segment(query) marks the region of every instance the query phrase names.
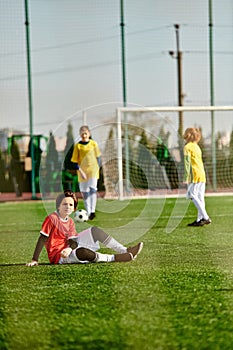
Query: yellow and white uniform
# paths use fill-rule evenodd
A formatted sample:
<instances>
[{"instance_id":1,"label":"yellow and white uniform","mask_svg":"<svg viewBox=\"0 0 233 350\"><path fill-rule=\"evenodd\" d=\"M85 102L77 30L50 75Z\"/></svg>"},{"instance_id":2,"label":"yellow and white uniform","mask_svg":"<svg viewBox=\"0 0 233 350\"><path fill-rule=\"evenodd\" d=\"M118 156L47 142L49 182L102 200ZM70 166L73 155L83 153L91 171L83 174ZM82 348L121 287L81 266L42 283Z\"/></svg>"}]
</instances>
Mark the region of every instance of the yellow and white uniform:
<instances>
[{"instance_id":1,"label":"yellow and white uniform","mask_svg":"<svg viewBox=\"0 0 233 350\"><path fill-rule=\"evenodd\" d=\"M78 163L79 167L84 171L88 179L84 180L78 172L78 182L85 182L90 179L93 178L99 179L99 167L98 163L97 158L99 158L101 154L98 145L94 140L90 139L88 143L79 142L75 144L71 161L75 163Z\"/></svg>"},{"instance_id":2,"label":"yellow and white uniform","mask_svg":"<svg viewBox=\"0 0 233 350\"><path fill-rule=\"evenodd\" d=\"M83 140L75 144L72 156L71 161L77 164L79 171L77 171L78 175L79 189L82 194L84 201L85 208L89 216L89 219L93 219L95 216L95 211L97 200L97 184L99 177L99 163L101 153L100 152L97 142L89 138L88 132L87 131L82 134L81 135L83 139L86 135L87 142ZM85 179L82 175L83 172L85 175Z\"/></svg>"},{"instance_id":3,"label":"yellow and white uniform","mask_svg":"<svg viewBox=\"0 0 233 350\"><path fill-rule=\"evenodd\" d=\"M202 152L200 148L196 142L188 142L184 148L184 182L189 183L186 197L192 200L198 211L197 216L197 222L203 219L208 221L209 217L205 208L205 201L204 197L206 181L206 178L204 166L202 159Z\"/></svg>"}]
</instances>

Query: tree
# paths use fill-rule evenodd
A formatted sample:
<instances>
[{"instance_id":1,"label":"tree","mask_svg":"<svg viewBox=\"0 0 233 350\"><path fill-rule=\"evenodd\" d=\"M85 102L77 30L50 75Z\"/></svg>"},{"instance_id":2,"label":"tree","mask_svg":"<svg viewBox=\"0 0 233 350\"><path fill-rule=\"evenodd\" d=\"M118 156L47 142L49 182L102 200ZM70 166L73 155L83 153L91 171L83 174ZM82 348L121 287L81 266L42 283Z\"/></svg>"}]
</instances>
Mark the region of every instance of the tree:
<instances>
[{"instance_id":1,"label":"tree","mask_svg":"<svg viewBox=\"0 0 233 350\"><path fill-rule=\"evenodd\" d=\"M140 187L143 188L148 188L148 185L149 179L147 178L149 173L148 169L150 168L150 161L151 155L148 149L148 141L147 136L144 130L142 130L138 146L138 155L136 167L137 167L137 179L140 179L140 184L136 184ZM134 170L131 177L133 180L135 176L135 168Z\"/></svg>"},{"instance_id":2,"label":"tree","mask_svg":"<svg viewBox=\"0 0 233 350\"><path fill-rule=\"evenodd\" d=\"M74 192L78 191L77 172L75 165L71 160L73 152L74 146L73 128L71 124L69 123L67 128L66 139L66 145L64 151L64 158L62 176L62 180L63 188L64 190L68 189L72 189Z\"/></svg>"},{"instance_id":3,"label":"tree","mask_svg":"<svg viewBox=\"0 0 233 350\"><path fill-rule=\"evenodd\" d=\"M58 170L58 164L59 166L58 157L58 153L56 147L55 139L54 136L51 131L50 131L48 147L47 148L46 165L47 170L50 171Z\"/></svg>"},{"instance_id":4,"label":"tree","mask_svg":"<svg viewBox=\"0 0 233 350\"><path fill-rule=\"evenodd\" d=\"M50 130L49 141L47 147L47 152L45 162L46 166L43 170L40 175L40 181L41 191L44 193L56 192L61 191L61 172L58 154L58 152L56 148L56 144L54 136L52 132Z\"/></svg>"},{"instance_id":5,"label":"tree","mask_svg":"<svg viewBox=\"0 0 233 350\"><path fill-rule=\"evenodd\" d=\"M10 168L12 180L14 187L15 192L17 196L17 197L22 196L23 186L23 172L22 165L20 161L20 152L19 147L14 138L12 138L11 151L11 163Z\"/></svg>"},{"instance_id":6,"label":"tree","mask_svg":"<svg viewBox=\"0 0 233 350\"><path fill-rule=\"evenodd\" d=\"M3 192L6 188L5 170L5 163L3 158L2 157L2 152L0 148L0 191Z\"/></svg>"},{"instance_id":7,"label":"tree","mask_svg":"<svg viewBox=\"0 0 233 350\"><path fill-rule=\"evenodd\" d=\"M170 189L177 189L179 186L179 178L178 174L177 165L174 160L168 148L168 141L170 134L170 132L165 133L163 127L161 127L157 143L156 152L156 156L161 166L164 166L169 183Z\"/></svg>"},{"instance_id":8,"label":"tree","mask_svg":"<svg viewBox=\"0 0 233 350\"><path fill-rule=\"evenodd\" d=\"M232 130L230 138L229 151L230 158L233 162L233 130Z\"/></svg>"},{"instance_id":9,"label":"tree","mask_svg":"<svg viewBox=\"0 0 233 350\"><path fill-rule=\"evenodd\" d=\"M233 181L233 130L232 130L230 139L229 150L229 165L230 179L231 185L232 187Z\"/></svg>"},{"instance_id":10,"label":"tree","mask_svg":"<svg viewBox=\"0 0 233 350\"><path fill-rule=\"evenodd\" d=\"M71 160L73 152L74 146L73 128L71 124L69 122L66 135L67 139L66 140L66 145L64 151L64 158L63 169L65 170L69 170L74 171L75 169L75 165Z\"/></svg>"}]
</instances>

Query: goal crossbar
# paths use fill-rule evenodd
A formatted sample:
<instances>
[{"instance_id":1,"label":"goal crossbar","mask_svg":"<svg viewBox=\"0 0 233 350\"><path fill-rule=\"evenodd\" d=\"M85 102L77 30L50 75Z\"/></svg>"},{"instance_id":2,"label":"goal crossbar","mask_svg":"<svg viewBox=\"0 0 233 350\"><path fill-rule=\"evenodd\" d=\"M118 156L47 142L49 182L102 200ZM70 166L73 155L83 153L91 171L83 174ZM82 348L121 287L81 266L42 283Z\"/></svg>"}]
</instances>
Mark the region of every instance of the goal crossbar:
<instances>
[{"instance_id":1,"label":"goal crossbar","mask_svg":"<svg viewBox=\"0 0 233 350\"><path fill-rule=\"evenodd\" d=\"M129 112L137 112L135 111L142 112L173 112L198 111L231 111L233 110L233 106L231 105L229 106L185 106L165 107L118 107L117 110L117 115L118 113Z\"/></svg>"}]
</instances>

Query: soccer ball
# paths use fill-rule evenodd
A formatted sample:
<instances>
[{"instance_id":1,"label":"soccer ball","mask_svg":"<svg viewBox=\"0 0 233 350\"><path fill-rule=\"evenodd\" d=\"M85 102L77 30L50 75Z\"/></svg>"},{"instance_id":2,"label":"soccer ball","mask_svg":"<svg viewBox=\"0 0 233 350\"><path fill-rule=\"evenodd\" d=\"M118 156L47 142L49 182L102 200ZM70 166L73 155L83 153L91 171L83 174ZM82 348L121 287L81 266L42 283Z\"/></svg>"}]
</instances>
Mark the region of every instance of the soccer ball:
<instances>
[{"instance_id":1,"label":"soccer ball","mask_svg":"<svg viewBox=\"0 0 233 350\"><path fill-rule=\"evenodd\" d=\"M78 210L77 210L74 215L74 220L77 222L84 222L88 221L88 212L87 214L86 210L82 209Z\"/></svg>"}]
</instances>

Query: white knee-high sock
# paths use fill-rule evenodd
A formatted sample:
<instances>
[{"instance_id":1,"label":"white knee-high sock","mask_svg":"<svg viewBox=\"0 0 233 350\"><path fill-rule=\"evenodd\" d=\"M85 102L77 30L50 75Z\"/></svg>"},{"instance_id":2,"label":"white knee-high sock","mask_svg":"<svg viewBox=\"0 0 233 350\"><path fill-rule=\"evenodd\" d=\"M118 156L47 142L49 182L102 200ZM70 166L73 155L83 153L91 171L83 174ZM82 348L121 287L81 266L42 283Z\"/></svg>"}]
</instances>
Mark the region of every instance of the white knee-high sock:
<instances>
[{"instance_id":1,"label":"white knee-high sock","mask_svg":"<svg viewBox=\"0 0 233 350\"><path fill-rule=\"evenodd\" d=\"M113 262L115 260L115 256L112 254L104 254L97 252L96 253L96 257L95 262Z\"/></svg>"},{"instance_id":2,"label":"white knee-high sock","mask_svg":"<svg viewBox=\"0 0 233 350\"><path fill-rule=\"evenodd\" d=\"M202 219L203 217L206 221L209 217L205 209L205 207L204 203L203 203L197 198L192 198L192 200L198 211L198 220Z\"/></svg>"},{"instance_id":3,"label":"white knee-high sock","mask_svg":"<svg viewBox=\"0 0 233 350\"><path fill-rule=\"evenodd\" d=\"M119 253L123 253L127 252L127 248L116 240L110 236L102 243L106 246L106 247L115 251Z\"/></svg>"},{"instance_id":4,"label":"white knee-high sock","mask_svg":"<svg viewBox=\"0 0 233 350\"><path fill-rule=\"evenodd\" d=\"M91 213L95 213L96 206L97 200L97 193L95 192L90 192L90 211Z\"/></svg>"},{"instance_id":5,"label":"white knee-high sock","mask_svg":"<svg viewBox=\"0 0 233 350\"><path fill-rule=\"evenodd\" d=\"M89 216L91 212L91 199L90 192L83 192L82 195L83 195L84 203L85 208Z\"/></svg>"}]
</instances>

